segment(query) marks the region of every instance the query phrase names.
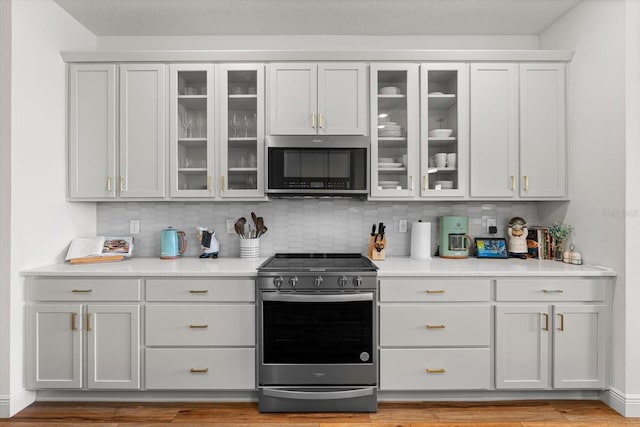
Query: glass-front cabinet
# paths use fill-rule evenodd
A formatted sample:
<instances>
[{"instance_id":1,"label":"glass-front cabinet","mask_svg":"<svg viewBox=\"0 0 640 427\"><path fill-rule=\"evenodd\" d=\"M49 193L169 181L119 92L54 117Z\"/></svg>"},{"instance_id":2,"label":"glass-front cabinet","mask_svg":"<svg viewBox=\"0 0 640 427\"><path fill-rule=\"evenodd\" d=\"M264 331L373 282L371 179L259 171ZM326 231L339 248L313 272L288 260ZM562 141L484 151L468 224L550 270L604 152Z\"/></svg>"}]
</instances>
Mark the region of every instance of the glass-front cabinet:
<instances>
[{"instance_id":1,"label":"glass-front cabinet","mask_svg":"<svg viewBox=\"0 0 640 427\"><path fill-rule=\"evenodd\" d=\"M205 65L176 64L171 66L170 79L170 116L171 176L171 197L210 197L216 195L213 180L215 174L214 127L214 93L213 89L214 65Z\"/></svg>"},{"instance_id":2,"label":"glass-front cabinet","mask_svg":"<svg viewBox=\"0 0 640 427\"><path fill-rule=\"evenodd\" d=\"M412 197L417 195L416 190L418 185L419 131L419 118L418 64L371 64L371 93L371 197Z\"/></svg>"},{"instance_id":3,"label":"glass-front cabinet","mask_svg":"<svg viewBox=\"0 0 640 427\"><path fill-rule=\"evenodd\" d=\"M220 111L220 157L220 181L221 197L264 197L264 64L224 64L220 66L219 79L219 95L221 100Z\"/></svg>"},{"instance_id":4,"label":"glass-front cabinet","mask_svg":"<svg viewBox=\"0 0 640 427\"><path fill-rule=\"evenodd\" d=\"M468 161L468 64L421 64L421 142L420 146L421 196L430 197L464 196L466 192Z\"/></svg>"}]
</instances>

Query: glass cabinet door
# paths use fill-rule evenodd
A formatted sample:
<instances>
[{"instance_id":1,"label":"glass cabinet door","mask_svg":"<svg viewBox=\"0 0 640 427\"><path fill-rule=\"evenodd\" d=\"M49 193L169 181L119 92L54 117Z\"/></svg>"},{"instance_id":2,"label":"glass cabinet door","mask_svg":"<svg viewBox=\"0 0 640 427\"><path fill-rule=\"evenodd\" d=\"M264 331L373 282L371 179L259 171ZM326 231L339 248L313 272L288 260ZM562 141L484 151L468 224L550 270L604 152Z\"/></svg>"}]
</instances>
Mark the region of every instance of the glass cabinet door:
<instances>
[{"instance_id":1,"label":"glass cabinet door","mask_svg":"<svg viewBox=\"0 0 640 427\"><path fill-rule=\"evenodd\" d=\"M418 183L418 152L419 148L418 121L418 64L372 64L371 70L371 196L376 197L415 196Z\"/></svg>"},{"instance_id":2,"label":"glass cabinet door","mask_svg":"<svg viewBox=\"0 0 640 427\"><path fill-rule=\"evenodd\" d=\"M225 64L220 66L220 86L221 112L220 116L221 124L220 132L221 138L220 154L221 172L221 197L264 197L264 64Z\"/></svg>"},{"instance_id":3,"label":"glass cabinet door","mask_svg":"<svg viewBox=\"0 0 640 427\"><path fill-rule=\"evenodd\" d=\"M421 64L421 129L421 195L435 197L461 196L465 195L468 166L468 76L466 64Z\"/></svg>"},{"instance_id":4,"label":"glass cabinet door","mask_svg":"<svg viewBox=\"0 0 640 427\"><path fill-rule=\"evenodd\" d=\"M213 65L199 65L177 64L171 66L170 83L171 191L171 196L194 197L209 197L214 195L214 188L212 180L214 175L213 96Z\"/></svg>"}]
</instances>

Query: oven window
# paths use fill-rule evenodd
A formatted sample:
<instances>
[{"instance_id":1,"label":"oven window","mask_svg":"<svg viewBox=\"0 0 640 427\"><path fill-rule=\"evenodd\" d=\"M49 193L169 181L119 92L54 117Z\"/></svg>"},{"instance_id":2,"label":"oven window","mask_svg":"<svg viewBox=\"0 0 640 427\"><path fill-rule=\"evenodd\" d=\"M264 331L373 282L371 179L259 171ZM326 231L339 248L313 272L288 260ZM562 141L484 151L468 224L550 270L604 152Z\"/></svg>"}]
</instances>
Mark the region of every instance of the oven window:
<instances>
[{"instance_id":1,"label":"oven window","mask_svg":"<svg viewBox=\"0 0 640 427\"><path fill-rule=\"evenodd\" d=\"M335 302L293 302L263 301L263 362L270 364L307 364L372 363L373 353L373 301Z\"/></svg>"}]
</instances>

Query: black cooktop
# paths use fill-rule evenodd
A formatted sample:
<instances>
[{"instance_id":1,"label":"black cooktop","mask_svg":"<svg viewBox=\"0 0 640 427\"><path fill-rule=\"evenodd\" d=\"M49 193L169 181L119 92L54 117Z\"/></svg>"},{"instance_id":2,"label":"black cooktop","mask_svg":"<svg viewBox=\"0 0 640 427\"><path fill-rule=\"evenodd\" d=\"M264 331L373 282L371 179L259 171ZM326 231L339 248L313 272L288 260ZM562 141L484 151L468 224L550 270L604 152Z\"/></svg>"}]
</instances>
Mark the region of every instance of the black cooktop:
<instances>
[{"instance_id":1,"label":"black cooktop","mask_svg":"<svg viewBox=\"0 0 640 427\"><path fill-rule=\"evenodd\" d=\"M309 271L335 271L339 272L368 271L376 271L377 268L368 258L356 253L278 253L267 259L258 269L259 272L287 272L298 271L302 272Z\"/></svg>"}]
</instances>

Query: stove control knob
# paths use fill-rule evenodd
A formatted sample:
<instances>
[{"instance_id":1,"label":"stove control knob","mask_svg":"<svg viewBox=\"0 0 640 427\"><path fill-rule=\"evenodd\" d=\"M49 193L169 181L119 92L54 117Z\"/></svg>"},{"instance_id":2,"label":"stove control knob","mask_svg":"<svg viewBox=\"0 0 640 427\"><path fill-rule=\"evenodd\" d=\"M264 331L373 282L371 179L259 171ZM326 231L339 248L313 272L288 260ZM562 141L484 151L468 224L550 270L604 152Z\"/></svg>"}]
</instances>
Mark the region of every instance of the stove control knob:
<instances>
[{"instance_id":1,"label":"stove control knob","mask_svg":"<svg viewBox=\"0 0 640 427\"><path fill-rule=\"evenodd\" d=\"M316 276L314 279L314 284L316 287L320 287L321 284L323 280L324 279L320 276Z\"/></svg>"},{"instance_id":2,"label":"stove control knob","mask_svg":"<svg viewBox=\"0 0 640 427\"><path fill-rule=\"evenodd\" d=\"M297 284L299 280L297 276L294 276L289 279L289 283L291 287L296 287Z\"/></svg>"},{"instance_id":3,"label":"stove control knob","mask_svg":"<svg viewBox=\"0 0 640 427\"><path fill-rule=\"evenodd\" d=\"M362 285L362 278L359 276L358 276L354 278L353 281L354 286L359 287Z\"/></svg>"},{"instance_id":4,"label":"stove control knob","mask_svg":"<svg viewBox=\"0 0 640 427\"><path fill-rule=\"evenodd\" d=\"M282 286L284 279L280 276L281 277L276 277L273 279L273 283L276 288L280 288Z\"/></svg>"},{"instance_id":5,"label":"stove control knob","mask_svg":"<svg viewBox=\"0 0 640 427\"><path fill-rule=\"evenodd\" d=\"M340 287L344 287L347 283L348 280L346 276L342 276L338 278L338 284Z\"/></svg>"}]
</instances>

